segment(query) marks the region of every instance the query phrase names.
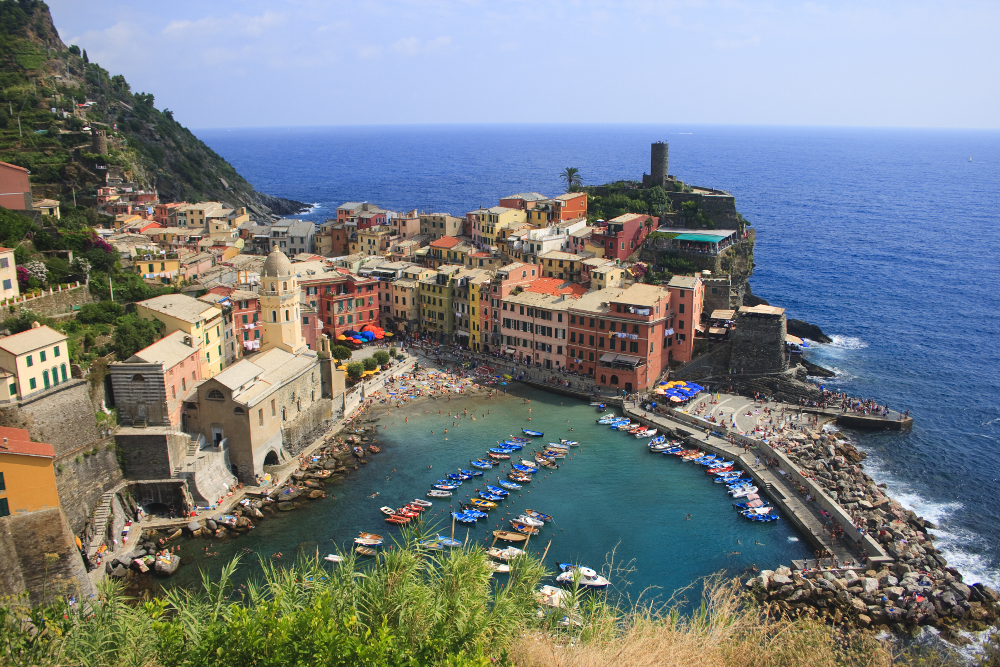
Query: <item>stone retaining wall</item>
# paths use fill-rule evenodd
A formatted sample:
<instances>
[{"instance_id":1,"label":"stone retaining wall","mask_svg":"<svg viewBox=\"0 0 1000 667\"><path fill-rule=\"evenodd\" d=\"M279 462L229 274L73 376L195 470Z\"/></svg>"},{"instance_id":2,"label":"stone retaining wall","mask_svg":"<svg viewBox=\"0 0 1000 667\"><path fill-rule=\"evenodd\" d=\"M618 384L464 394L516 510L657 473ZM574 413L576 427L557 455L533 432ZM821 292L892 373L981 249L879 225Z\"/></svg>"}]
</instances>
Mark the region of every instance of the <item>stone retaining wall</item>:
<instances>
[{"instance_id":1,"label":"stone retaining wall","mask_svg":"<svg viewBox=\"0 0 1000 667\"><path fill-rule=\"evenodd\" d=\"M96 505L100 502L102 495L116 486L122 479L122 472L119 465L113 439L108 438L92 445L88 444L85 450L76 451L72 450L55 459L56 481L60 502L69 524L74 533L82 534ZM93 453L95 447L97 452Z\"/></svg>"},{"instance_id":2,"label":"stone retaining wall","mask_svg":"<svg viewBox=\"0 0 1000 667\"><path fill-rule=\"evenodd\" d=\"M0 518L0 595L19 595L27 593L32 604L50 601L57 596L71 594L82 600L93 594L94 590L73 535L65 516L58 507L24 514L17 514Z\"/></svg>"},{"instance_id":3,"label":"stone retaining wall","mask_svg":"<svg viewBox=\"0 0 1000 667\"><path fill-rule=\"evenodd\" d=\"M3 304L9 306L15 315L22 309L27 309L39 315L53 317L72 313L74 306L81 306L87 303L93 303L98 300L90 293L88 285L82 284L77 287L72 287L15 303Z\"/></svg>"}]
</instances>

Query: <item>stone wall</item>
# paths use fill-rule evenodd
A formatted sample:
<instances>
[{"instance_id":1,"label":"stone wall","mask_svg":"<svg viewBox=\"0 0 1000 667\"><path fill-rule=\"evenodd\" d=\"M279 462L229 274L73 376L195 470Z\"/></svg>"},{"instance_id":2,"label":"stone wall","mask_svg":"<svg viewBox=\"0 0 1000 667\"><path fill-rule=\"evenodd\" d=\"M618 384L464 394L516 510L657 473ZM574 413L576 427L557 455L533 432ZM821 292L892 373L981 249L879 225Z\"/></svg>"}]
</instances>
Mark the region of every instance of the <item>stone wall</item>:
<instances>
[{"instance_id":1,"label":"stone wall","mask_svg":"<svg viewBox=\"0 0 1000 667\"><path fill-rule=\"evenodd\" d=\"M693 380L701 378L716 377L727 374L730 367L731 351L731 343L713 343L707 352L693 359L682 367L671 373L671 379Z\"/></svg>"},{"instance_id":2,"label":"stone wall","mask_svg":"<svg viewBox=\"0 0 1000 667\"><path fill-rule=\"evenodd\" d=\"M14 304L9 304L15 315L22 309L27 309L37 314L52 317L72 313L73 306L80 306L87 303L93 303L98 300L90 293L87 284L82 284L78 287L67 289L59 292L55 292Z\"/></svg>"},{"instance_id":3,"label":"stone wall","mask_svg":"<svg viewBox=\"0 0 1000 667\"><path fill-rule=\"evenodd\" d=\"M0 517L0 595L19 595L28 592L31 603L37 604L43 601L43 592L47 601L59 595L73 594L82 600L95 592L88 576L81 555L75 543L73 534L62 511L58 507L30 513Z\"/></svg>"},{"instance_id":4,"label":"stone wall","mask_svg":"<svg viewBox=\"0 0 1000 667\"><path fill-rule=\"evenodd\" d=\"M119 466L113 439L109 438L93 445L86 453L70 451L55 459L57 489L62 507L67 520L74 533L82 535L95 507L100 503L102 495L116 486L122 479L122 472ZM97 448L97 453L93 453L93 448Z\"/></svg>"},{"instance_id":5,"label":"stone wall","mask_svg":"<svg viewBox=\"0 0 1000 667\"><path fill-rule=\"evenodd\" d=\"M115 441L123 474L126 478L134 480L149 479L168 479L172 477L174 468L180 464L185 456L187 447L190 442L190 436L182 432L163 428L152 428L146 429L121 427L115 435Z\"/></svg>"},{"instance_id":6,"label":"stone wall","mask_svg":"<svg viewBox=\"0 0 1000 667\"><path fill-rule=\"evenodd\" d=\"M703 299L703 313L709 318L713 311L719 309L727 310L738 307L739 303L734 303L735 299L735 295L731 298L731 278L728 274L723 276L717 277L702 278L705 287Z\"/></svg>"},{"instance_id":7,"label":"stone wall","mask_svg":"<svg viewBox=\"0 0 1000 667\"><path fill-rule=\"evenodd\" d=\"M788 359L784 352L784 344L786 332L786 318L784 314L779 317L764 317L749 315L739 315L735 329L730 333L732 348L730 364L734 374L759 374L784 372L788 367Z\"/></svg>"},{"instance_id":8,"label":"stone wall","mask_svg":"<svg viewBox=\"0 0 1000 667\"><path fill-rule=\"evenodd\" d=\"M680 211L683 203L687 201L696 201L700 210L714 222L717 229L737 229L738 219L735 203L735 197L725 192L708 188L692 186L704 192L676 192L667 190L667 195L674 211Z\"/></svg>"},{"instance_id":9,"label":"stone wall","mask_svg":"<svg viewBox=\"0 0 1000 667\"><path fill-rule=\"evenodd\" d=\"M140 363L115 363L108 366L114 397L114 405L118 408L120 424L130 424L136 419L145 419L147 424L170 425L170 415L168 410L163 366L159 363L144 364ZM132 381L137 376L142 376L143 381Z\"/></svg>"},{"instance_id":10,"label":"stone wall","mask_svg":"<svg viewBox=\"0 0 1000 667\"><path fill-rule=\"evenodd\" d=\"M53 388L41 394L30 397L19 403L20 413L33 441L53 444L57 458L69 452L81 450L102 439L103 435L97 424L94 407L90 398L87 381L74 379Z\"/></svg>"},{"instance_id":11,"label":"stone wall","mask_svg":"<svg viewBox=\"0 0 1000 667\"><path fill-rule=\"evenodd\" d=\"M333 411L333 399L323 398L317 400L294 421L290 427L282 429L282 442L284 447L291 455L296 456L317 437L328 428Z\"/></svg>"}]
</instances>

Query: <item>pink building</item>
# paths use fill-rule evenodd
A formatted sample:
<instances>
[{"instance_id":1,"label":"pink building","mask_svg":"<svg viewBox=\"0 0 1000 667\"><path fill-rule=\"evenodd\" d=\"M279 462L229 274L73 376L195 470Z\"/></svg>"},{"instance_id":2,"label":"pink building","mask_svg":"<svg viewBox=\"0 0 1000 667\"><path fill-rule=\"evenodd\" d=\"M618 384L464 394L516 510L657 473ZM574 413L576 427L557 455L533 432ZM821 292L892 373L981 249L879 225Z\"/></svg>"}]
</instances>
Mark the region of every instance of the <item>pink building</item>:
<instances>
[{"instance_id":1,"label":"pink building","mask_svg":"<svg viewBox=\"0 0 1000 667\"><path fill-rule=\"evenodd\" d=\"M694 355L695 333L702 328L701 321L702 308L704 297L704 285L699 277L679 276L674 275L667 284L670 294L670 306L674 316L667 325L669 334L664 341L670 359L684 363L690 361Z\"/></svg>"},{"instance_id":2,"label":"pink building","mask_svg":"<svg viewBox=\"0 0 1000 667\"><path fill-rule=\"evenodd\" d=\"M624 260L637 251L656 223L652 216L643 214L627 213L608 221L607 226L602 229L595 229L592 235L592 243L604 246L604 257L613 259Z\"/></svg>"},{"instance_id":3,"label":"pink building","mask_svg":"<svg viewBox=\"0 0 1000 667\"><path fill-rule=\"evenodd\" d=\"M4 162L0 162L0 206L9 209L30 211L32 207L32 201L29 171L22 167Z\"/></svg>"},{"instance_id":4,"label":"pink building","mask_svg":"<svg viewBox=\"0 0 1000 667\"><path fill-rule=\"evenodd\" d=\"M492 352L496 351L502 347L501 316L501 304L516 287L524 287L541 277L541 270L538 265L516 262L499 268L491 281L483 284L480 289L479 341L473 341L473 349L477 351Z\"/></svg>"},{"instance_id":5,"label":"pink building","mask_svg":"<svg viewBox=\"0 0 1000 667\"><path fill-rule=\"evenodd\" d=\"M503 339L504 351L507 357L548 369L559 370L566 367L567 357L567 328L568 318L566 310L574 303L573 297L525 290L502 299L500 311L500 333Z\"/></svg>"}]
</instances>

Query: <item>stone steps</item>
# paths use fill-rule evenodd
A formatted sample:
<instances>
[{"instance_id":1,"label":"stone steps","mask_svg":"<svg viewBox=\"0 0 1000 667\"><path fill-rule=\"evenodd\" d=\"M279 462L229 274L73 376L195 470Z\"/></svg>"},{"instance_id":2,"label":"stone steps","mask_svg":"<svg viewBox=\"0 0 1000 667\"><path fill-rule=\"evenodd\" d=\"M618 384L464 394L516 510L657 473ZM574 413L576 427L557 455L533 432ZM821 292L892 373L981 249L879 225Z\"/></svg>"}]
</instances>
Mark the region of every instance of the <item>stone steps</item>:
<instances>
[{"instance_id":1,"label":"stone steps","mask_svg":"<svg viewBox=\"0 0 1000 667\"><path fill-rule=\"evenodd\" d=\"M94 513L93 520L93 525L94 529L90 543L87 547L88 558L92 558L95 555L107 536L108 525L113 516L111 510L111 505L118 491L126 485L123 482L110 491L103 494L100 503Z\"/></svg>"}]
</instances>

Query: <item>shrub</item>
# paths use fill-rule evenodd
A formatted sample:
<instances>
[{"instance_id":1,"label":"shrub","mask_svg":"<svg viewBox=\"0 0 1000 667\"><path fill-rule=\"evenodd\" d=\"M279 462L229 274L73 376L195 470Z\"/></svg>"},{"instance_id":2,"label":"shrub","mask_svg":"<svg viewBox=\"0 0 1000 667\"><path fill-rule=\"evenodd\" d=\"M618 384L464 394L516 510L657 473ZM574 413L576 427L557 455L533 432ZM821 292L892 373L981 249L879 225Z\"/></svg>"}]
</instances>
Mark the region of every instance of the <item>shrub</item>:
<instances>
[{"instance_id":1,"label":"shrub","mask_svg":"<svg viewBox=\"0 0 1000 667\"><path fill-rule=\"evenodd\" d=\"M375 358L371 357L367 357L362 361L365 371L374 371L379 365Z\"/></svg>"},{"instance_id":2,"label":"shrub","mask_svg":"<svg viewBox=\"0 0 1000 667\"><path fill-rule=\"evenodd\" d=\"M102 302L84 304L81 308L77 316L77 320L84 324L91 324L98 323L113 324L117 319L125 314L125 307L117 302L109 301L100 301Z\"/></svg>"},{"instance_id":3,"label":"shrub","mask_svg":"<svg viewBox=\"0 0 1000 667\"><path fill-rule=\"evenodd\" d=\"M361 377L365 370L365 365L361 362L352 362L347 365L347 373L349 377L353 379L357 379Z\"/></svg>"},{"instance_id":4,"label":"shrub","mask_svg":"<svg viewBox=\"0 0 1000 667\"><path fill-rule=\"evenodd\" d=\"M389 356L393 358L397 358L397 349L393 346L392 345L389 349Z\"/></svg>"},{"instance_id":5,"label":"shrub","mask_svg":"<svg viewBox=\"0 0 1000 667\"><path fill-rule=\"evenodd\" d=\"M375 352L372 358L381 366L385 366L390 360L390 354L383 350L378 350L380 351Z\"/></svg>"},{"instance_id":6,"label":"shrub","mask_svg":"<svg viewBox=\"0 0 1000 667\"><path fill-rule=\"evenodd\" d=\"M336 345L331 348L331 356L335 359L339 361L352 358L352 351L347 346L341 345Z\"/></svg>"}]
</instances>

